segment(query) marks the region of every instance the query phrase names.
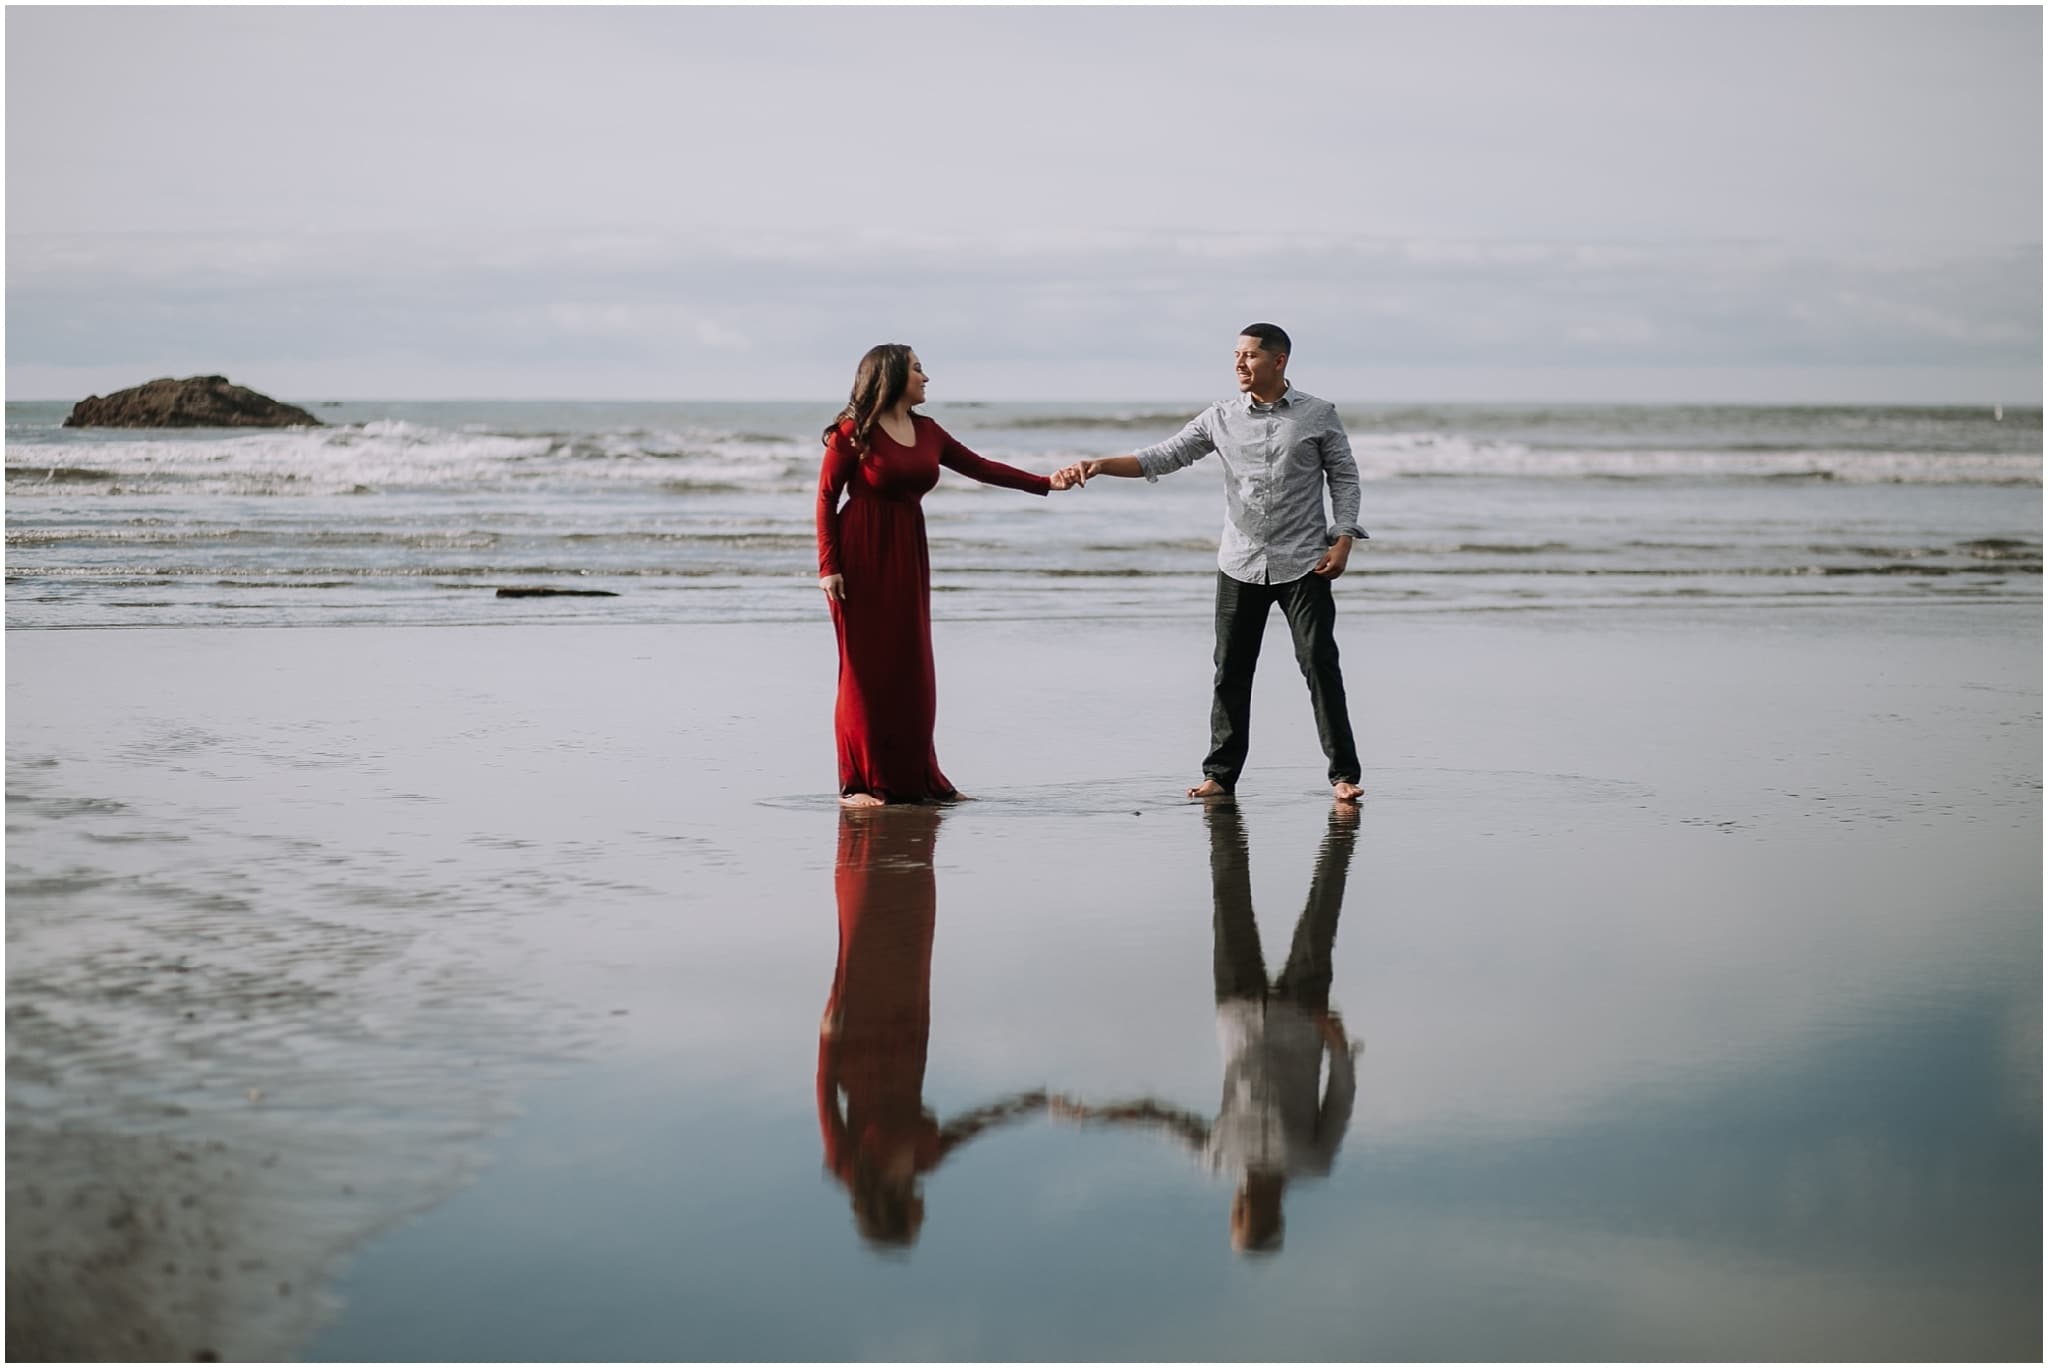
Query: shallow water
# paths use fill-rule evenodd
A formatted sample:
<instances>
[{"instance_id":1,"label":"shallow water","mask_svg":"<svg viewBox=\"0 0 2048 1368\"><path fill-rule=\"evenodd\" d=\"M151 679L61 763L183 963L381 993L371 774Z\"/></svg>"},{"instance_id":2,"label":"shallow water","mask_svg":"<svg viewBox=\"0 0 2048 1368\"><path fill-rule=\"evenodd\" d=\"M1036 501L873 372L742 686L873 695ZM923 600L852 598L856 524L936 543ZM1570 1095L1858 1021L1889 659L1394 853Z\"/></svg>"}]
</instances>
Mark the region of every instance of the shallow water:
<instances>
[{"instance_id":1,"label":"shallow water","mask_svg":"<svg viewBox=\"0 0 2048 1368\"><path fill-rule=\"evenodd\" d=\"M1205 635L1198 624L949 623L938 631L946 765L978 800L942 811L843 817L829 798L829 635L785 627L20 634L10 672L10 1261L108 1227L34 1226L16 1184L106 1195L109 1167L76 1175L38 1137L195 1147L204 1185L173 1155L112 1169L181 1272L119 1279L126 1300L218 1350L348 1358L2034 1358L2041 1347L2039 624L2022 609L1459 626L1351 617L1345 641L1371 796L1337 841L1299 683L1266 670L1237 828L1175 798L1203 720ZM1312 888L1340 870L1327 998L1356 1054L1356 1096L1325 1175L1289 1179L1277 1251L1232 1249L1233 1174L1186 1139L1222 1112L1216 918L1249 903L1276 984ZM930 1136L907 1210L830 1171L819 1045L847 921L880 930L882 1044L865 1057L866 1137ZM1081 1121L1073 1111L1139 1101L1172 1126ZM1242 851L1249 880L1214 877Z\"/></svg>"},{"instance_id":2,"label":"shallow water","mask_svg":"<svg viewBox=\"0 0 2048 1368\"><path fill-rule=\"evenodd\" d=\"M1442 833L1470 776L1428 776L1358 822L1329 998L1360 1045L1357 1104L1328 1177L1289 1182L1282 1247L1259 1255L1232 1252L1232 1172L1211 1173L1166 1125L1080 1126L1034 1106L949 1151L918 1179L921 1220L864 1236L850 1181L821 1174L817 1036L842 922L916 919L920 888L933 923L929 1047L893 1060L941 1133L977 1108L1044 1089L1096 1105L1142 1098L1199 1126L1219 1107L1212 921L1232 909L1207 886L1209 861L1238 845L1213 817L1169 807L1078 822L998 798L930 825L890 812L901 839L840 851L831 875L867 885L836 919L825 863L845 818L791 816L791 860L815 869L783 954L689 978L693 1015L727 1019L727 1030L635 1048L534 1095L481 1183L375 1250L343 1285L350 1312L313 1347L317 1357L770 1358L1696 1358L2025 1354L2039 1323L2039 1136L2026 1036L2037 1007L2024 894L1971 898L1972 941L1918 922L1992 847L1970 843L1930 869L1881 830L1831 835L1800 851L1715 851L1716 827L1666 828L1620 796L1552 780L1546 818L1517 833ZM1328 877L1328 804L1306 797L1246 805L1245 830L1268 969L1276 979L1313 877ZM1268 784L1309 789L1313 774L1258 775ZM731 914L774 917L757 896Z\"/></svg>"}]
</instances>

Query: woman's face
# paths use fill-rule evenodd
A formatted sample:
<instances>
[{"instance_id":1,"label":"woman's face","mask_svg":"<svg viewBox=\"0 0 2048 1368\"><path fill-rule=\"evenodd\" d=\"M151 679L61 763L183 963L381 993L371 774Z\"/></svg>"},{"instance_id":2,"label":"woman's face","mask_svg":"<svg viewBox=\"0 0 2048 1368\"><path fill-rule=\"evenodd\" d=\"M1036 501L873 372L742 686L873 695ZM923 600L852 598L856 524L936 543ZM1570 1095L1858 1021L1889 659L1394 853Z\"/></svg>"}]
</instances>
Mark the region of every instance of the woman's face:
<instances>
[{"instance_id":1,"label":"woman's face","mask_svg":"<svg viewBox=\"0 0 2048 1368\"><path fill-rule=\"evenodd\" d=\"M924 402L928 378L915 351L910 354L909 373L904 398L906 405L914 406Z\"/></svg>"}]
</instances>

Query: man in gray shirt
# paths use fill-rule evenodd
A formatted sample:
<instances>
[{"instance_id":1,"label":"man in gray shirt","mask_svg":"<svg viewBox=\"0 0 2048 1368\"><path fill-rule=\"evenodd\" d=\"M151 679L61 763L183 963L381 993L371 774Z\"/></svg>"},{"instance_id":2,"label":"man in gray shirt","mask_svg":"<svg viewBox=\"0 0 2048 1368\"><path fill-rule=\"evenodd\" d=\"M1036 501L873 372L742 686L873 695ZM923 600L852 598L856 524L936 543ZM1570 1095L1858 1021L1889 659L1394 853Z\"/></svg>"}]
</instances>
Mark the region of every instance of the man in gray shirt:
<instances>
[{"instance_id":1,"label":"man in gray shirt","mask_svg":"<svg viewBox=\"0 0 2048 1368\"><path fill-rule=\"evenodd\" d=\"M1155 480L1213 453L1220 455L1226 474L1227 514L1219 550L1215 618L1216 638L1210 750L1202 765L1204 780L1187 792L1197 799L1232 794L1248 755L1250 707L1254 674L1270 609L1278 602L1292 630L1296 659L1307 681L1334 796L1347 802L1359 799L1361 771L1348 715L1339 662L1331 581L1343 573L1353 541L1367 536L1358 524L1361 481L1334 404L1293 388L1284 377L1292 342L1278 326L1261 322L1245 328L1236 343L1235 366L1241 397L1212 404L1170 440L1124 455L1080 461L1061 473L1084 483L1095 474ZM1333 522L1325 522L1324 487L1328 484Z\"/></svg>"}]
</instances>

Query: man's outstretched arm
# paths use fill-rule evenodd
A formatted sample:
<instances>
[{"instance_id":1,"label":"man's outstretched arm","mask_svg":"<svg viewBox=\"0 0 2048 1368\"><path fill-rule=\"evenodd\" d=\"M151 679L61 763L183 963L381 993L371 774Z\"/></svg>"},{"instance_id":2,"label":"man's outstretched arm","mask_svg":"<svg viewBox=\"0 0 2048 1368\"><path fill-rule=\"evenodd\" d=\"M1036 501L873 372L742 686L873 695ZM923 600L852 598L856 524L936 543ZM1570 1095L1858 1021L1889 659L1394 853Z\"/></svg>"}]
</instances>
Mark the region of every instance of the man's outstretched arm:
<instances>
[{"instance_id":1,"label":"man's outstretched arm","mask_svg":"<svg viewBox=\"0 0 2048 1368\"><path fill-rule=\"evenodd\" d=\"M1048 1100L1048 1109L1053 1117L1074 1123L1123 1125L1160 1130L1178 1138L1198 1152L1206 1146L1211 1128L1207 1121L1191 1112L1165 1105L1149 1098L1097 1106L1084 1104L1063 1094L1055 1094Z\"/></svg>"},{"instance_id":2,"label":"man's outstretched arm","mask_svg":"<svg viewBox=\"0 0 2048 1368\"><path fill-rule=\"evenodd\" d=\"M1124 478L1141 478L1144 472L1137 456L1130 454L1084 460L1069 468L1082 482L1099 474Z\"/></svg>"},{"instance_id":3,"label":"man's outstretched arm","mask_svg":"<svg viewBox=\"0 0 2048 1368\"><path fill-rule=\"evenodd\" d=\"M1085 483L1088 478L1099 475L1156 480L1159 475L1183 469L1217 449L1207 422L1210 413L1206 410L1193 419L1173 438L1134 453L1078 461L1059 472L1071 482Z\"/></svg>"}]
</instances>

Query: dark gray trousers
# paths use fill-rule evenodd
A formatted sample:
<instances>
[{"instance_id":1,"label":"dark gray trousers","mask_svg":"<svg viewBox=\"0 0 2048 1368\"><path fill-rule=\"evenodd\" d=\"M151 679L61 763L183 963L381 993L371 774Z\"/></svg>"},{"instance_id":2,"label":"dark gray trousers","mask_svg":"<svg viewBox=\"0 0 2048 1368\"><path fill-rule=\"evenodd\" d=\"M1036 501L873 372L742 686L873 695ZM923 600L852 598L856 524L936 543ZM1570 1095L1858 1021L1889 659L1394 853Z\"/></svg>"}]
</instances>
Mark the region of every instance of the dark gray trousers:
<instances>
[{"instance_id":1,"label":"dark gray trousers","mask_svg":"<svg viewBox=\"0 0 2048 1368\"><path fill-rule=\"evenodd\" d=\"M1218 1002L1233 998L1282 998L1310 1010L1327 1010L1332 979L1332 952L1356 838L1356 817L1331 813L1304 907L1295 927L1287 959L1279 978L1269 981L1253 909L1246 837L1234 805L1217 800L1205 814L1211 844L1215 992Z\"/></svg>"},{"instance_id":2,"label":"dark gray trousers","mask_svg":"<svg viewBox=\"0 0 2048 1368\"><path fill-rule=\"evenodd\" d=\"M1211 749L1202 766L1203 774L1233 791L1248 756L1250 711L1254 675L1271 607L1278 602L1289 623L1297 662L1309 687L1319 738L1328 762L1328 781L1358 783L1361 773L1346 703L1334 631L1335 610L1330 581L1311 574L1283 584L1246 584L1218 571L1215 616L1215 669L1211 724Z\"/></svg>"}]
</instances>

